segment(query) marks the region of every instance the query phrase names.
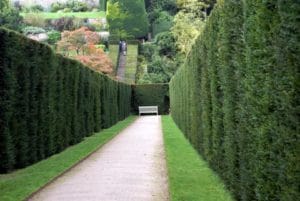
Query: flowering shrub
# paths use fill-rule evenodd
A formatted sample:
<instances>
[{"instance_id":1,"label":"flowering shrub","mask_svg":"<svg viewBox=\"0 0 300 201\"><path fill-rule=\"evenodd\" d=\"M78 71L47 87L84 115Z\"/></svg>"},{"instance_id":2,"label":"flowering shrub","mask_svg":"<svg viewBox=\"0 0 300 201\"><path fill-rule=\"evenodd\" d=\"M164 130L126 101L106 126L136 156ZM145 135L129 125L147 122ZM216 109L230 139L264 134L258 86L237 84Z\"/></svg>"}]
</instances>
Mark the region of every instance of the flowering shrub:
<instances>
[{"instance_id":1,"label":"flowering shrub","mask_svg":"<svg viewBox=\"0 0 300 201\"><path fill-rule=\"evenodd\" d=\"M58 50L64 54L73 58L83 63L92 69L98 72L102 72L106 74L111 74L113 71L113 63L101 48L97 48L97 45L100 41L100 36L96 32L90 31L86 26L81 28L74 31L64 31L62 34L62 38L57 44ZM69 54L73 52L73 55Z\"/></svg>"}]
</instances>

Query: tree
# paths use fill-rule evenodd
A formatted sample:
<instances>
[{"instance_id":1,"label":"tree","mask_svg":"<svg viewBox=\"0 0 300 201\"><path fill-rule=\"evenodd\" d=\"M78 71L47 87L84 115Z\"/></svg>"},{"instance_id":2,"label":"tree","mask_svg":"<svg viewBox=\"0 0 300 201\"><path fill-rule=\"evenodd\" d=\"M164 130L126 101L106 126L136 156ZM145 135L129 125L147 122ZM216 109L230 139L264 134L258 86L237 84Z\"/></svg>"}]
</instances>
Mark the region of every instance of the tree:
<instances>
[{"instance_id":1,"label":"tree","mask_svg":"<svg viewBox=\"0 0 300 201\"><path fill-rule=\"evenodd\" d=\"M91 44L93 45L97 44L100 40L100 36L95 32L90 31L87 27L83 27L74 31L65 31L62 33L62 37L61 41L58 42L58 49L64 53L64 54L68 54L68 51L75 50L77 55L81 54L84 55L85 53L86 48L90 46Z\"/></svg>"},{"instance_id":2,"label":"tree","mask_svg":"<svg viewBox=\"0 0 300 201\"><path fill-rule=\"evenodd\" d=\"M86 50L86 55L78 55L74 58L80 61L82 63L86 65L93 70L107 74L112 74L113 72L113 64L112 62L102 49L97 48L93 45L89 45L87 49Z\"/></svg>"},{"instance_id":3,"label":"tree","mask_svg":"<svg viewBox=\"0 0 300 201\"><path fill-rule=\"evenodd\" d=\"M200 33L203 27L204 27L205 13L204 11L207 6L203 1L193 0L177 0L178 5L181 10L177 13L174 19L174 25L171 29L172 32L176 40L178 48L183 54L187 54L189 52L192 45Z\"/></svg>"},{"instance_id":4,"label":"tree","mask_svg":"<svg viewBox=\"0 0 300 201\"><path fill-rule=\"evenodd\" d=\"M0 3L0 26L4 26L4 27L18 31L20 31L20 26L22 23L22 16L19 15L19 11L11 7L8 0L1 0Z\"/></svg>"},{"instance_id":5,"label":"tree","mask_svg":"<svg viewBox=\"0 0 300 201\"><path fill-rule=\"evenodd\" d=\"M0 11L2 12L7 8L9 7L9 1L7 0L4 0L0 1Z\"/></svg>"},{"instance_id":6,"label":"tree","mask_svg":"<svg viewBox=\"0 0 300 201\"><path fill-rule=\"evenodd\" d=\"M107 18L109 25L110 32L118 37L119 39L124 38L128 38L130 37L126 30L125 30L123 25L124 23L125 18L129 17L127 12L122 12L120 8L119 2L111 3L110 0L107 4Z\"/></svg>"},{"instance_id":7,"label":"tree","mask_svg":"<svg viewBox=\"0 0 300 201\"><path fill-rule=\"evenodd\" d=\"M138 83L168 83L176 71L177 69L177 65L176 61L169 58L165 56L161 56L156 53L153 57L152 55L151 61L148 62L147 67L147 71L139 81L138 79Z\"/></svg>"},{"instance_id":8,"label":"tree","mask_svg":"<svg viewBox=\"0 0 300 201\"><path fill-rule=\"evenodd\" d=\"M106 0L99 0L99 6L101 11L106 11L106 7L107 3Z\"/></svg>"},{"instance_id":9,"label":"tree","mask_svg":"<svg viewBox=\"0 0 300 201\"><path fill-rule=\"evenodd\" d=\"M204 15L205 8L209 7L208 6L203 0L177 0L177 4L180 9L180 11L186 13L190 13L194 16L198 18L202 18L206 17Z\"/></svg>"},{"instance_id":10,"label":"tree","mask_svg":"<svg viewBox=\"0 0 300 201\"><path fill-rule=\"evenodd\" d=\"M150 13L152 16L149 15L149 19L152 25L151 27L152 29L152 33L154 37L159 33L164 32L168 32L173 25L173 23L174 17L167 12L167 11L156 10Z\"/></svg>"},{"instance_id":11,"label":"tree","mask_svg":"<svg viewBox=\"0 0 300 201\"><path fill-rule=\"evenodd\" d=\"M174 14L178 11L177 10L176 0L145 0L146 6L147 11L150 12L156 9L168 11L169 13L173 15Z\"/></svg>"},{"instance_id":12,"label":"tree","mask_svg":"<svg viewBox=\"0 0 300 201\"><path fill-rule=\"evenodd\" d=\"M204 14L207 16L208 16L216 3L216 0L176 0L177 6L181 9L189 10L189 12L200 13Z\"/></svg>"},{"instance_id":13,"label":"tree","mask_svg":"<svg viewBox=\"0 0 300 201\"><path fill-rule=\"evenodd\" d=\"M100 39L99 35L95 32L90 31L87 27L83 27L74 31L64 31L62 34L62 39L57 43L57 47L59 51L68 56L70 52L75 51L75 55L69 56L83 63L92 69L98 72L102 72L110 75L113 71L113 66L112 62L102 49L97 48L95 45L99 43Z\"/></svg>"},{"instance_id":14,"label":"tree","mask_svg":"<svg viewBox=\"0 0 300 201\"><path fill-rule=\"evenodd\" d=\"M157 36L155 38L155 42L154 42L157 46L158 54L161 56L165 56L169 58L172 58L176 56L177 48L176 49L175 39L171 32L164 32L157 34Z\"/></svg>"},{"instance_id":15,"label":"tree","mask_svg":"<svg viewBox=\"0 0 300 201\"><path fill-rule=\"evenodd\" d=\"M112 33L115 33L116 29L118 29L125 30L128 35L131 35L137 38L146 36L148 32L149 23L147 17L144 0L124 0L120 1L116 0L109 0L107 6L108 11L107 19Z\"/></svg>"}]
</instances>

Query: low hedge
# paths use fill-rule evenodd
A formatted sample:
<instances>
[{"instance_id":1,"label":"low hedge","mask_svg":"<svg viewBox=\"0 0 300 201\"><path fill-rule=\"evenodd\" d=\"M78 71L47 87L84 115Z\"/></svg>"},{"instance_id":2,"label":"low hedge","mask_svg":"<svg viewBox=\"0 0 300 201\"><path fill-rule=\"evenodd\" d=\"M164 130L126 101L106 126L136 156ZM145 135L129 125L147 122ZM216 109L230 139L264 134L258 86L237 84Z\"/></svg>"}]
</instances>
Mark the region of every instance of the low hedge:
<instances>
[{"instance_id":1,"label":"low hedge","mask_svg":"<svg viewBox=\"0 0 300 201\"><path fill-rule=\"evenodd\" d=\"M132 108L134 113L138 113L138 106L158 106L159 112L159 114L168 114L169 112L169 85L167 84L147 84L143 85L132 85L132 91L133 95L132 104Z\"/></svg>"},{"instance_id":2,"label":"low hedge","mask_svg":"<svg viewBox=\"0 0 300 201\"><path fill-rule=\"evenodd\" d=\"M70 145L78 143L85 137L104 128L109 127L128 116L131 109L131 86L117 82L100 73L96 73L75 60L68 59L54 53L49 46L44 45L26 38L12 31L0 28L0 150L0 172L3 173L17 168L21 168L34 163L61 151Z\"/></svg>"}]
</instances>

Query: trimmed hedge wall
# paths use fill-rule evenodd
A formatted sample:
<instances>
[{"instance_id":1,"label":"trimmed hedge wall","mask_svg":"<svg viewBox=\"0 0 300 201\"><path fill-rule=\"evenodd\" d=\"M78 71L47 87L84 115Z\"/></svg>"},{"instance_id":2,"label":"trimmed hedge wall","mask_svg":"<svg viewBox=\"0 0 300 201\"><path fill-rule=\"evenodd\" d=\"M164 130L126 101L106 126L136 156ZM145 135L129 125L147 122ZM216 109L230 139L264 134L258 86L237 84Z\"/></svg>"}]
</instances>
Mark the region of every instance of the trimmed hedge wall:
<instances>
[{"instance_id":1,"label":"trimmed hedge wall","mask_svg":"<svg viewBox=\"0 0 300 201\"><path fill-rule=\"evenodd\" d=\"M134 113L138 114L138 106L158 106L159 114L168 114L169 112L169 85L167 84L147 84L143 85L132 85L133 98L132 105L132 106Z\"/></svg>"},{"instance_id":2,"label":"trimmed hedge wall","mask_svg":"<svg viewBox=\"0 0 300 201\"><path fill-rule=\"evenodd\" d=\"M177 73L170 83L170 92L172 117L191 142L210 164L213 169L219 173L237 200L250 201L258 200L262 201L275 200L289 201L299 199L300 163L299 158L300 154L299 143L300 136L299 107L299 98L300 32L299 20L300 4L294 0L276 1L267 0L263 1L251 0L244 1L228 0L220 0L209 19L203 32L196 41L185 64Z\"/></svg>"},{"instance_id":3,"label":"trimmed hedge wall","mask_svg":"<svg viewBox=\"0 0 300 201\"><path fill-rule=\"evenodd\" d=\"M114 81L102 74L94 72L77 61L68 59L54 53L50 47L28 39L14 32L3 29L0 29L0 139L0 172L6 172L14 169L23 167L36 162L61 151L70 145L78 143L86 136L88 136L101 129L109 127L130 114L131 106L131 86Z\"/></svg>"}]
</instances>

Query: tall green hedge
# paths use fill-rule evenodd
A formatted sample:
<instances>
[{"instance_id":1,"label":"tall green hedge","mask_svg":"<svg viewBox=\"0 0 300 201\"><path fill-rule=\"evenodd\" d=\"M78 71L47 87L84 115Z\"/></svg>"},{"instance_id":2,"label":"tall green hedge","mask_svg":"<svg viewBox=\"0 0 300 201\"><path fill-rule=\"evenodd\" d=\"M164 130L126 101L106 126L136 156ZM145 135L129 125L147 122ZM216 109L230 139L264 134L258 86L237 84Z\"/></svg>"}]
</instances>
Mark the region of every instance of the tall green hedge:
<instances>
[{"instance_id":1,"label":"tall green hedge","mask_svg":"<svg viewBox=\"0 0 300 201\"><path fill-rule=\"evenodd\" d=\"M146 84L142 85L132 85L132 91L133 95L132 102L132 108L134 112L134 113L138 113L138 106L158 106L159 114L168 114L169 112L169 85L167 84Z\"/></svg>"},{"instance_id":2,"label":"tall green hedge","mask_svg":"<svg viewBox=\"0 0 300 201\"><path fill-rule=\"evenodd\" d=\"M109 127L130 114L131 106L131 86L114 81L102 74L94 72L77 61L68 59L54 53L50 47L28 39L14 32L3 29L0 29L0 139L0 172L6 172L18 168L24 167L61 151L70 145L80 142L85 137L103 128Z\"/></svg>"},{"instance_id":3,"label":"tall green hedge","mask_svg":"<svg viewBox=\"0 0 300 201\"><path fill-rule=\"evenodd\" d=\"M299 90L300 40L299 42L300 30L299 22L300 2L292 0L281 0L277 1L265 0L249 0L245 1L227 0L220 0L209 19L203 32L196 41L185 64L177 73L170 84L171 113L175 121L191 142L210 164L213 169L218 172L238 200L249 201L258 200L262 201L275 200L289 201L299 199L300 163L299 157L300 153Z\"/></svg>"}]
</instances>

